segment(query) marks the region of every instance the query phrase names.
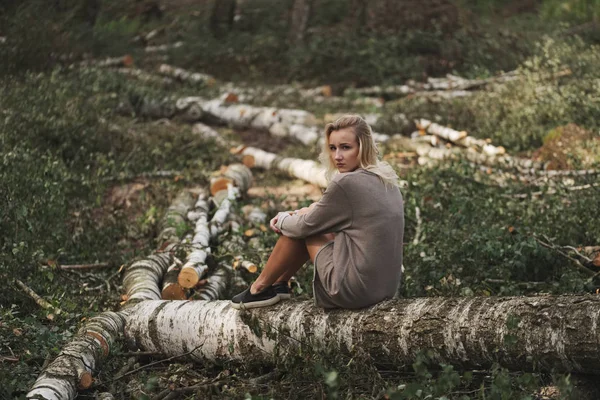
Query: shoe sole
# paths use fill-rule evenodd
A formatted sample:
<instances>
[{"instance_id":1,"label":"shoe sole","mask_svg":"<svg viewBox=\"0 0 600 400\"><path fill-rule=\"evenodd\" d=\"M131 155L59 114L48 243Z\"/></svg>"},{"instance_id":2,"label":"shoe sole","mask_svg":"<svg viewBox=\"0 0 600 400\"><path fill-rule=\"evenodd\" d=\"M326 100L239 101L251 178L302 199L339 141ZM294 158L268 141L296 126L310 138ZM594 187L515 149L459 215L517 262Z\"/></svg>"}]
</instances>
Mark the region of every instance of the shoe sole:
<instances>
[{"instance_id":1,"label":"shoe sole","mask_svg":"<svg viewBox=\"0 0 600 400\"><path fill-rule=\"evenodd\" d=\"M231 307L238 310L243 309L247 309L264 307L276 304L277 303L282 299L278 295L272 298L260 301L256 301L249 303L235 303L231 302Z\"/></svg>"},{"instance_id":2,"label":"shoe sole","mask_svg":"<svg viewBox=\"0 0 600 400\"><path fill-rule=\"evenodd\" d=\"M278 297L279 296L281 300L286 300L291 299L292 295L288 293L284 294L282 293L278 293Z\"/></svg>"}]
</instances>

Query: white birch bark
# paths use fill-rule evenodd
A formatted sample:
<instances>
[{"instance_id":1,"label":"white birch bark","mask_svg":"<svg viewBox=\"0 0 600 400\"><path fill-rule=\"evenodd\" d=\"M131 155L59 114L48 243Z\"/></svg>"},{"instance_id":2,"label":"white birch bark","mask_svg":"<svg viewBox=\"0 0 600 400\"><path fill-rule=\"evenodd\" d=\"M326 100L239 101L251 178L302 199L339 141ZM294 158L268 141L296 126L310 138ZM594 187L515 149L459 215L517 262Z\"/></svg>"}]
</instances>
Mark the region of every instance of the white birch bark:
<instances>
[{"instance_id":1,"label":"white birch bark","mask_svg":"<svg viewBox=\"0 0 600 400\"><path fill-rule=\"evenodd\" d=\"M186 215L194 203L194 198L188 191L183 190L175 198L167 210L160 224L160 232L158 237L159 249L166 250L179 242L182 231L186 223Z\"/></svg>"},{"instance_id":2,"label":"white birch bark","mask_svg":"<svg viewBox=\"0 0 600 400\"><path fill-rule=\"evenodd\" d=\"M183 82L190 82L196 84L212 85L216 82L215 78L207 74L200 73L196 72L191 72L184 69L168 65L169 64L161 64L159 67L158 72L163 75L176 79Z\"/></svg>"},{"instance_id":3,"label":"white birch bark","mask_svg":"<svg viewBox=\"0 0 600 400\"><path fill-rule=\"evenodd\" d=\"M148 73L143 70L134 68L119 68L114 71L120 74L132 77L141 81L144 82L166 86L170 86L174 84L174 82L171 78L158 76Z\"/></svg>"},{"instance_id":4,"label":"white birch bark","mask_svg":"<svg viewBox=\"0 0 600 400\"><path fill-rule=\"evenodd\" d=\"M445 127L438 124L425 119L420 119L415 122L418 128L423 130L431 134L433 134L453 143L457 141L466 137L467 133L464 131L458 131L451 128Z\"/></svg>"},{"instance_id":5,"label":"white birch bark","mask_svg":"<svg viewBox=\"0 0 600 400\"><path fill-rule=\"evenodd\" d=\"M267 152L257 148L251 147L246 147L239 152L243 157L244 164L250 167L257 167L265 169L276 169L286 173L295 178L299 178L323 188L327 187L328 182L325 176L326 170L320 163L314 161L294 158L285 158L281 157L276 154Z\"/></svg>"},{"instance_id":6,"label":"white birch bark","mask_svg":"<svg viewBox=\"0 0 600 400\"><path fill-rule=\"evenodd\" d=\"M310 352L334 351L359 359L364 356L378 363L399 366L411 365L419 351L432 350L435 363L460 364L467 368L488 368L496 362L515 370L531 369L534 362L537 371L564 371L599 374L600 370L597 360L600 355L600 334L597 328L600 314L600 299L594 296L540 296L536 297L516 297L424 298L386 301L366 310L324 310L316 307L310 302L287 302L263 309L241 312L231 308L229 301L207 302L176 302L148 301L135 305L130 311L125 329L126 336L135 340L139 349L172 356L181 354L183 350L199 347L190 357L195 360L239 360L257 362L270 362L300 348ZM272 332L267 336L254 334L259 326L262 332Z\"/></svg>"},{"instance_id":7,"label":"white birch bark","mask_svg":"<svg viewBox=\"0 0 600 400\"><path fill-rule=\"evenodd\" d=\"M83 61L78 64L78 67L85 68L92 67L96 68L119 67L128 67L132 66L134 61L131 55L128 54L120 57L110 57L105 59L99 60L92 59Z\"/></svg>"},{"instance_id":8,"label":"white birch bark","mask_svg":"<svg viewBox=\"0 0 600 400\"><path fill-rule=\"evenodd\" d=\"M127 302L147 300L152 300L161 299L161 287L159 286L162 281L163 277L172 263L172 256L169 252L152 255L145 259L135 262L126 268L123 278L123 286Z\"/></svg>"},{"instance_id":9,"label":"white birch bark","mask_svg":"<svg viewBox=\"0 0 600 400\"><path fill-rule=\"evenodd\" d=\"M185 110L193 104L198 105L207 114L218 121L240 129L253 128L268 132L277 136L291 136L306 144L313 143L319 136L319 131L315 128L316 120L313 114L303 110L253 106L245 104L230 104L225 101L229 94L227 93L219 98L208 101L198 97L189 97L177 99L176 106L177 110Z\"/></svg>"},{"instance_id":10,"label":"white birch bark","mask_svg":"<svg viewBox=\"0 0 600 400\"><path fill-rule=\"evenodd\" d=\"M210 245L210 230L208 220L209 204L207 200L207 196L205 192L201 192L195 205L194 209L190 214L190 220L195 220L195 227L191 245L192 250L188 255L184 264L178 276L178 283L181 287L188 288L193 288L197 284L209 268L206 264L207 259L211 252Z\"/></svg>"},{"instance_id":11,"label":"white birch bark","mask_svg":"<svg viewBox=\"0 0 600 400\"><path fill-rule=\"evenodd\" d=\"M447 127L442 126L425 119L419 119L421 120L415 121L418 128L458 145L476 150L488 156L494 156L506 154L505 148L501 146L493 146L488 141L471 137L467 135L467 133L463 131L460 132Z\"/></svg>"},{"instance_id":12,"label":"white birch bark","mask_svg":"<svg viewBox=\"0 0 600 400\"><path fill-rule=\"evenodd\" d=\"M147 53L153 53L164 52L168 51L182 47L184 43L180 41L179 41L172 44L167 44L151 46L146 46L143 50Z\"/></svg>"},{"instance_id":13,"label":"white birch bark","mask_svg":"<svg viewBox=\"0 0 600 400\"><path fill-rule=\"evenodd\" d=\"M192 298L195 300L203 300L208 301L222 299L226 292L231 274L231 268L221 263L212 275L207 278L206 284L201 287Z\"/></svg>"},{"instance_id":14,"label":"white birch bark","mask_svg":"<svg viewBox=\"0 0 600 400\"><path fill-rule=\"evenodd\" d=\"M174 257L174 260L167 270L165 274L162 282L161 299L166 300L182 300L187 299L186 293L184 288L179 285L178 281L178 277L182 267L181 261Z\"/></svg>"},{"instance_id":15,"label":"white birch bark","mask_svg":"<svg viewBox=\"0 0 600 400\"><path fill-rule=\"evenodd\" d=\"M219 191L227 189L228 185L233 185L242 193L246 193L252 184L252 172L248 167L242 164L232 164L224 167L210 178L210 191L213 196Z\"/></svg>"},{"instance_id":16,"label":"white birch bark","mask_svg":"<svg viewBox=\"0 0 600 400\"><path fill-rule=\"evenodd\" d=\"M40 375L27 395L26 399L47 400L70 400L76 397L78 389L88 389L92 383L92 373L96 371L101 361L107 357L114 343L123 331L125 322L124 317L121 313L105 312L89 320L78 332L74 339L64 347L55 360L50 363Z\"/></svg>"},{"instance_id":17,"label":"white birch bark","mask_svg":"<svg viewBox=\"0 0 600 400\"><path fill-rule=\"evenodd\" d=\"M376 86L361 88L350 88L345 91L343 95L350 96L362 95L367 96L379 96L398 97L413 94L419 96L431 97L431 92L437 92L437 96L444 98L449 98L470 95L473 91L494 83L504 83L518 79L517 71L512 71L498 76L485 79L476 79L470 80L455 75L447 74L446 77L439 78L429 77L425 83L421 83L410 80L403 85L381 86ZM445 92L454 94L449 96L442 93Z\"/></svg>"},{"instance_id":18,"label":"white birch bark","mask_svg":"<svg viewBox=\"0 0 600 400\"><path fill-rule=\"evenodd\" d=\"M206 140L214 140L219 146L226 147L228 146L228 142L215 130L209 126L205 124L201 123L195 123L192 128L192 132L199 135L201 137Z\"/></svg>"}]
</instances>

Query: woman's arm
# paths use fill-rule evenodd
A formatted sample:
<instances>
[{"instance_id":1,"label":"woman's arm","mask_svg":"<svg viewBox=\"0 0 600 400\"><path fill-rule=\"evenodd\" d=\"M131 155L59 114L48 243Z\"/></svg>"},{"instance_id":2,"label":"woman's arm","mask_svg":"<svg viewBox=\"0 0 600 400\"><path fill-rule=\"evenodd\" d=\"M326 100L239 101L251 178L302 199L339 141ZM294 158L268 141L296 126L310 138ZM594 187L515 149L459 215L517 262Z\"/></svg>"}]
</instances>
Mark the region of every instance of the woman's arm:
<instances>
[{"instance_id":1,"label":"woman's arm","mask_svg":"<svg viewBox=\"0 0 600 400\"><path fill-rule=\"evenodd\" d=\"M315 207L317 203L316 202L311 204L310 203L309 207L304 207L293 212L287 212L291 215L303 215L309 213ZM281 234L281 232L276 226L280 213L278 213L275 217L271 219L270 224L270 228L274 231L279 234Z\"/></svg>"},{"instance_id":2,"label":"woman's arm","mask_svg":"<svg viewBox=\"0 0 600 400\"><path fill-rule=\"evenodd\" d=\"M276 220L273 225L278 229L281 234L293 238L303 238L314 235L324 233L338 232L351 226L353 214L350 201L344 189L336 182L332 181L321 199L304 210L292 214L288 213L279 213Z\"/></svg>"}]
</instances>

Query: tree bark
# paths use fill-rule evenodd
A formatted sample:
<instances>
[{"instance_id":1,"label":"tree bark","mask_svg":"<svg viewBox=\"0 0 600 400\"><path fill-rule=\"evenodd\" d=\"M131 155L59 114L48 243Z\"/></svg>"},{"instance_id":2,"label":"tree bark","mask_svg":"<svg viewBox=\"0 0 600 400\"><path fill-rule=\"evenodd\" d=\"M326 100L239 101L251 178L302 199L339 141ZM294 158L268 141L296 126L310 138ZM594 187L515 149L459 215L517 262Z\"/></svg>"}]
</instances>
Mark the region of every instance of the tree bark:
<instances>
[{"instance_id":1,"label":"tree bark","mask_svg":"<svg viewBox=\"0 0 600 400\"><path fill-rule=\"evenodd\" d=\"M162 64L159 68L158 72L163 75L176 79L183 82L190 82L196 84L204 84L209 86L213 85L217 81L211 76L206 74L189 72L181 68L171 66L166 64Z\"/></svg>"},{"instance_id":2,"label":"tree bark","mask_svg":"<svg viewBox=\"0 0 600 400\"><path fill-rule=\"evenodd\" d=\"M79 331L76 337L64 347L55 360L51 362L38 378L27 395L27 399L48 400L62 400L73 399L76 395L78 389L88 389L92 383L91 373L96 371L97 367L103 359L107 357L113 344L123 332L125 321L122 313L105 312L89 320Z\"/></svg>"},{"instance_id":3,"label":"tree bark","mask_svg":"<svg viewBox=\"0 0 600 400\"><path fill-rule=\"evenodd\" d=\"M203 192L199 194L194 210L187 215L195 222L194 236L192 239L192 250L188 255L186 261L178 275L177 281L179 286L183 288L193 288L208 269L207 263L207 259L211 252L210 246L210 230L208 220L209 205L206 197L206 193Z\"/></svg>"},{"instance_id":4,"label":"tree bark","mask_svg":"<svg viewBox=\"0 0 600 400\"><path fill-rule=\"evenodd\" d=\"M134 301L153 300L161 299L161 289L159 285L172 262L172 255L169 253L159 253L161 254L151 255L146 259L135 262L125 270L123 278L123 286L127 303L128 302Z\"/></svg>"},{"instance_id":5,"label":"tree bark","mask_svg":"<svg viewBox=\"0 0 600 400\"><path fill-rule=\"evenodd\" d=\"M422 119L415 121L418 128L423 131L427 132L440 137L450 142L463 147L474 149L488 156L502 155L506 153L505 148L501 146L494 146L490 144L485 140L481 139L477 139L467 135L465 131L459 131L437 124L425 119Z\"/></svg>"},{"instance_id":6,"label":"tree bark","mask_svg":"<svg viewBox=\"0 0 600 400\"><path fill-rule=\"evenodd\" d=\"M495 362L514 370L563 371L599 374L600 336L598 329L600 300L597 296L541 296L537 297L513 297L429 298L390 300L365 310L324 310L316 307L310 302L286 302L269 308L241 312L231 308L229 301L207 302L181 302L147 301L130 307L124 334L141 350L173 355L181 354L182 350L201 347L190 357L195 360L241 360L248 362L268 363L288 352L307 351L329 353L334 352L381 365L393 365L400 368L410 366L418 353L424 350L433 350L434 362L461 365L465 368L488 368Z\"/></svg>"},{"instance_id":7,"label":"tree bark","mask_svg":"<svg viewBox=\"0 0 600 400\"><path fill-rule=\"evenodd\" d=\"M306 30L309 20L312 4L312 0L294 0L292 5L290 23L289 39L293 44L297 44L303 41Z\"/></svg>"},{"instance_id":8,"label":"tree bark","mask_svg":"<svg viewBox=\"0 0 600 400\"><path fill-rule=\"evenodd\" d=\"M317 121L313 114L303 110L253 106L245 104L232 104L227 102L227 97L223 97L206 101L208 100L197 97L188 97L177 99L176 108L178 114L194 106L201 108L203 112L207 114L207 119L212 119L239 129L244 128L253 128L269 132L276 136L291 136L306 144L314 143L319 138L319 133L315 126Z\"/></svg>"},{"instance_id":9,"label":"tree bark","mask_svg":"<svg viewBox=\"0 0 600 400\"><path fill-rule=\"evenodd\" d=\"M186 223L186 216L191 207L194 205L194 198L188 191L183 190L175 198L167 210L160 224L160 232L158 237L159 249L164 250L180 241L182 234L182 230Z\"/></svg>"},{"instance_id":10,"label":"tree bark","mask_svg":"<svg viewBox=\"0 0 600 400\"><path fill-rule=\"evenodd\" d=\"M327 187L328 182L325 176L325 169L321 164L314 161L294 158L287 158L281 157L276 154L267 152L257 148L251 147L244 147L239 152L243 157L243 163L249 167L257 167L267 169L272 169L274 168L287 173L292 177L299 178L323 188Z\"/></svg>"},{"instance_id":11,"label":"tree bark","mask_svg":"<svg viewBox=\"0 0 600 400\"><path fill-rule=\"evenodd\" d=\"M236 0L214 0L209 21L209 24L211 32L215 37L222 37L231 30L233 25L236 5Z\"/></svg>"}]
</instances>

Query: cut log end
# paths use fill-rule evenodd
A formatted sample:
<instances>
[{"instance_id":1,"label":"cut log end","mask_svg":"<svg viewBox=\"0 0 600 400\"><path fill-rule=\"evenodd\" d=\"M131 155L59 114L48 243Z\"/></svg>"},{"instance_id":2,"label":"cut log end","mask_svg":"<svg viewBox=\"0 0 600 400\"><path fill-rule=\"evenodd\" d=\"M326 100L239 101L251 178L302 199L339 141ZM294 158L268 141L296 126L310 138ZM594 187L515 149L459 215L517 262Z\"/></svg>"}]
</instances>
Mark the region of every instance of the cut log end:
<instances>
[{"instance_id":1,"label":"cut log end","mask_svg":"<svg viewBox=\"0 0 600 400\"><path fill-rule=\"evenodd\" d=\"M78 389L83 390L88 389L92 386L93 380L92 374L89 372L85 371L80 373L79 376Z\"/></svg>"},{"instance_id":2,"label":"cut log end","mask_svg":"<svg viewBox=\"0 0 600 400\"><path fill-rule=\"evenodd\" d=\"M103 351L103 355L104 357L108 356L110 350L109 345L103 336L96 332L92 331L87 331L86 330L85 335L92 337L98 341Z\"/></svg>"},{"instance_id":3,"label":"cut log end","mask_svg":"<svg viewBox=\"0 0 600 400\"><path fill-rule=\"evenodd\" d=\"M133 66L134 62L134 60L132 56L128 54L123 57L122 62L125 67L129 67Z\"/></svg>"},{"instance_id":4,"label":"cut log end","mask_svg":"<svg viewBox=\"0 0 600 400\"><path fill-rule=\"evenodd\" d=\"M236 155L241 153L247 146L243 145L238 145L240 146L232 147L230 150L230 154L232 154Z\"/></svg>"},{"instance_id":5,"label":"cut log end","mask_svg":"<svg viewBox=\"0 0 600 400\"><path fill-rule=\"evenodd\" d=\"M161 296L163 300L186 300L187 298L186 293L184 289L181 285L177 283L173 283L165 287L161 292Z\"/></svg>"},{"instance_id":6,"label":"cut log end","mask_svg":"<svg viewBox=\"0 0 600 400\"><path fill-rule=\"evenodd\" d=\"M256 164L255 159L255 157L251 155L244 155L242 159L242 163L247 167L249 168L253 168Z\"/></svg>"},{"instance_id":7,"label":"cut log end","mask_svg":"<svg viewBox=\"0 0 600 400\"><path fill-rule=\"evenodd\" d=\"M210 186L210 191L213 196L218 192L222 191L223 190L227 190L228 185L234 183L231 179L223 177L219 177L211 179Z\"/></svg>"},{"instance_id":8,"label":"cut log end","mask_svg":"<svg viewBox=\"0 0 600 400\"><path fill-rule=\"evenodd\" d=\"M181 287L190 289L195 287L199 283L200 278L194 268L183 268L178 277L178 282Z\"/></svg>"}]
</instances>

